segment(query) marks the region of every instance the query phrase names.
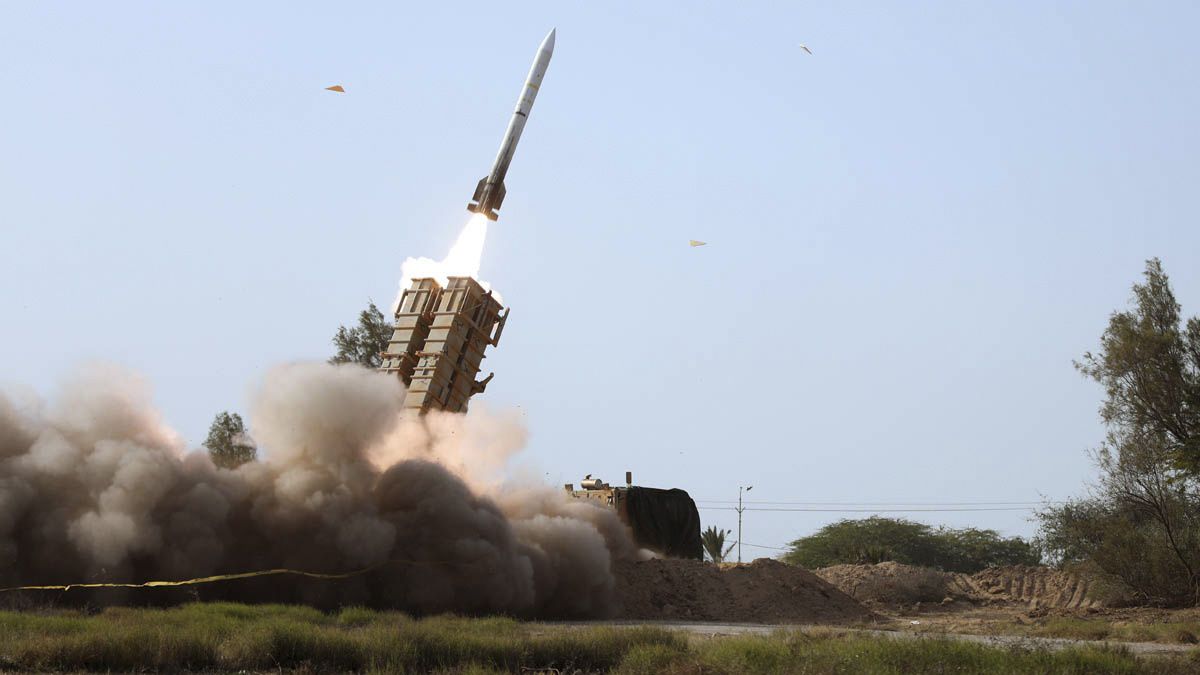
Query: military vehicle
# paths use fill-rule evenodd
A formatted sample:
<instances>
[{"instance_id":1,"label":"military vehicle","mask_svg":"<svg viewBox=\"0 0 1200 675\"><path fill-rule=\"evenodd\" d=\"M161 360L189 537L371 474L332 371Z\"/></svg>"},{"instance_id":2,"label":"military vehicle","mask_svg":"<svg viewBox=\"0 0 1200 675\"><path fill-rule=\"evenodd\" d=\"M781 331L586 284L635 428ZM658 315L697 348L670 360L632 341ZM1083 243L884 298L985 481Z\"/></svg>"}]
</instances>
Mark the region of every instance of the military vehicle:
<instances>
[{"instance_id":1,"label":"military vehicle","mask_svg":"<svg viewBox=\"0 0 1200 675\"><path fill-rule=\"evenodd\" d=\"M569 495L575 498L593 501L614 509L621 520L629 526L638 545L667 557L701 559L703 555L700 534L700 520L696 504L685 490L651 488L632 485L632 472L626 472L626 486L615 487L589 474L580 483L580 489L576 490L573 483L563 486Z\"/></svg>"}]
</instances>

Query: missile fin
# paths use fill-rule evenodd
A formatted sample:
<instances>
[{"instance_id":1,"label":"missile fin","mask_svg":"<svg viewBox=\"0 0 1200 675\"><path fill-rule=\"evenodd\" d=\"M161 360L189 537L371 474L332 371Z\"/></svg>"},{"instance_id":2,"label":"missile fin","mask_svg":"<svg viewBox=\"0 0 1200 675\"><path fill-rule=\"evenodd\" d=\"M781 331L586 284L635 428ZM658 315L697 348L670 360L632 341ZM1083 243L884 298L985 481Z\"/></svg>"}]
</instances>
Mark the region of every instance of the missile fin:
<instances>
[{"instance_id":1,"label":"missile fin","mask_svg":"<svg viewBox=\"0 0 1200 675\"><path fill-rule=\"evenodd\" d=\"M485 187L487 180L486 176L480 179L474 192L472 199L472 201L478 202L482 198Z\"/></svg>"},{"instance_id":2,"label":"missile fin","mask_svg":"<svg viewBox=\"0 0 1200 675\"><path fill-rule=\"evenodd\" d=\"M504 184L502 181L497 187L493 204L493 209L499 209L501 206L506 194L506 189Z\"/></svg>"}]
</instances>

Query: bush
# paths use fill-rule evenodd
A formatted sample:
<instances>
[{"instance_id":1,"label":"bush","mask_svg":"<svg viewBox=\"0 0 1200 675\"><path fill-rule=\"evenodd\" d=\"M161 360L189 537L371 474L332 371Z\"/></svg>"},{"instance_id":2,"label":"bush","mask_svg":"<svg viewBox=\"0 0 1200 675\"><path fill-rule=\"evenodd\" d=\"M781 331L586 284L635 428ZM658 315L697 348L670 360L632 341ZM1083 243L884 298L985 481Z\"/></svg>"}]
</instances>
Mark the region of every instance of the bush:
<instances>
[{"instance_id":1,"label":"bush","mask_svg":"<svg viewBox=\"0 0 1200 675\"><path fill-rule=\"evenodd\" d=\"M1086 562L1101 573L1101 579L1141 604L1170 605L1194 604L1197 600L1194 571L1200 564L1200 503L1181 490L1177 491L1164 481L1164 489L1145 499L1162 509L1148 514L1143 502L1105 487L1110 477L1104 476L1097 494L1046 509L1038 514L1041 526L1040 544L1054 563L1061 565ZM1169 515L1170 519L1157 517L1156 513Z\"/></svg>"},{"instance_id":2,"label":"bush","mask_svg":"<svg viewBox=\"0 0 1200 675\"><path fill-rule=\"evenodd\" d=\"M937 528L907 520L874 516L866 519L844 520L826 526L814 534L791 542L792 550L783 556L785 561L810 568L817 568L840 564L873 564L886 561L936 568L946 571L972 573L991 566L1024 564L1035 565L1040 562L1040 554L1032 545L1018 537L1004 538L994 530Z\"/></svg>"}]
</instances>

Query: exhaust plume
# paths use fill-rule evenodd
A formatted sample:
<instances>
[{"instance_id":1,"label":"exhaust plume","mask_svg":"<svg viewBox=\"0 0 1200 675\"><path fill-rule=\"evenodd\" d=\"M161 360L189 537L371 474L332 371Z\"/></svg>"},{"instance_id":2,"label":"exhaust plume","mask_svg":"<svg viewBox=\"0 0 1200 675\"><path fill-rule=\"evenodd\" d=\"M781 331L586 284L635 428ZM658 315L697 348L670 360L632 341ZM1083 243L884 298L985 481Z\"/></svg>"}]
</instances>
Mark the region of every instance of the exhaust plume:
<instances>
[{"instance_id":1,"label":"exhaust plume","mask_svg":"<svg viewBox=\"0 0 1200 675\"><path fill-rule=\"evenodd\" d=\"M401 279L398 293L392 307L393 314L399 304L401 295L410 286L413 279L422 278L435 278L440 284L445 285L449 276L471 276L486 290L492 290L489 284L478 277L489 221L484 215L477 214L472 217L459 235L445 258L439 261L424 257L406 258L401 267Z\"/></svg>"},{"instance_id":2,"label":"exhaust plume","mask_svg":"<svg viewBox=\"0 0 1200 675\"><path fill-rule=\"evenodd\" d=\"M434 413L424 418L402 415L403 386L396 378L347 364L308 363L280 366L269 372L253 397L250 429L264 457L231 470L215 467L205 452L188 450L150 404L149 389L140 379L116 369L90 369L69 382L51 404L0 393L0 586L183 579L274 568L337 573L379 565L371 572L341 581L258 579L195 587L206 598L387 606L415 612L499 612L528 617L595 617L614 613L612 562L639 555L627 529L610 509L574 500L545 486L503 484L504 461L520 449L526 434L514 417L482 410L464 415ZM104 602L130 601L125 591L105 591L92 598Z\"/></svg>"}]
</instances>

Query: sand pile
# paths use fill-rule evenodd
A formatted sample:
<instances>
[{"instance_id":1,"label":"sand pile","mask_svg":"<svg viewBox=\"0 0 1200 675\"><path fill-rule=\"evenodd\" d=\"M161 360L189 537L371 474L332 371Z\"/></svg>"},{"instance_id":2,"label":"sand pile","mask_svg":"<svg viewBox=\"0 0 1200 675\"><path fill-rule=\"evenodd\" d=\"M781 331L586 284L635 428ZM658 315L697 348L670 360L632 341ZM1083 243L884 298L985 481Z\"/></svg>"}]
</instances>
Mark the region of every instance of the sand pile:
<instances>
[{"instance_id":1,"label":"sand pile","mask_svg":"<svg viewBox=\"0 0 1200 675\"><path fill-rule=\"evenodd\" d=\"M1082 576L1045 567L1013 566L990 568L972 575L946 572L892 562L884 562L874 565L840 565L814 570L816 574L858 601L871 605L902 606L918 603L936 603L948 600L978 603L1010 603L1049 608L1083 608L1102 605L1101 601L1089 594L1091 584Z\"/></svg>"},{"instance_id":2,"label":"sand pile","mask_svg":"<svg viewBox=\"0 0 1200 675\"><path fill-rule=\"evenodd\" d=\"M1091 588L1093 584L1084 576L1045 567L1019 566L1011 566L986 569L970 577L980 596L1014 602L1023 602L1036 607L1061 608L1084 608L1104 605Z\"/></svg>"},{"instance_id":3,"label":"sand pile","mask_svg":"<svg viewBox=\"0 0 1200 675\"><path fill-rule=\"evenodd\" d=\"M907 565L894 562L884 562L874 565L838 565L814 570L815 574L861 602L891 606L910 605L917 603L937 603L948 597L955 599L966 599L975 592L961 577L966 576L946 573L933 569Z\"/></svg>"},{"instance_id":4,"label":"sand pile","mask_svg":"<svg viewBox=\"0 0 1200 675\"><path fill-rule=\"evenodd\" d=\"M829 583L803 568L768 559L761 559L748 564L722 567L696 560L663 559L615 564L618 600L623 607L622 618L632 619L776 623L846 623L871 620L874 614Z\"/></svg>"}]
</instances>

